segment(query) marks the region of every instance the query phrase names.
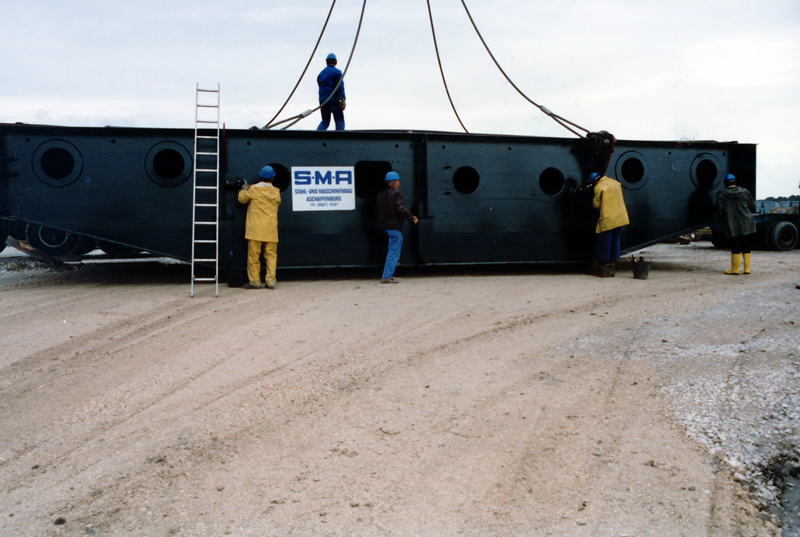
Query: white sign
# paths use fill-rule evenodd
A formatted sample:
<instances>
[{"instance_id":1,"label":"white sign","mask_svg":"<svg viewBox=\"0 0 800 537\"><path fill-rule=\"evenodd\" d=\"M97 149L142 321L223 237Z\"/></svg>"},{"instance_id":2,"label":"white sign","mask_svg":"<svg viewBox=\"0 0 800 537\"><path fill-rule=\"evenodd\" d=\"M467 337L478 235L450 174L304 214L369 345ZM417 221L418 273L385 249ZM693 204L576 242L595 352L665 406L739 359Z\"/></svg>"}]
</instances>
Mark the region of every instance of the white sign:
<instances>
[{"instance_id":1,"label":"white sign","mask_svg":"<svg viewBox=\"0 0 800 537\"><path fill-rule=\"evenodd\" d=\"M355 210L355 200L354 167L292 167L291 171L292 181L292 197L293 211Z\"/></svg>"}]
</instances>

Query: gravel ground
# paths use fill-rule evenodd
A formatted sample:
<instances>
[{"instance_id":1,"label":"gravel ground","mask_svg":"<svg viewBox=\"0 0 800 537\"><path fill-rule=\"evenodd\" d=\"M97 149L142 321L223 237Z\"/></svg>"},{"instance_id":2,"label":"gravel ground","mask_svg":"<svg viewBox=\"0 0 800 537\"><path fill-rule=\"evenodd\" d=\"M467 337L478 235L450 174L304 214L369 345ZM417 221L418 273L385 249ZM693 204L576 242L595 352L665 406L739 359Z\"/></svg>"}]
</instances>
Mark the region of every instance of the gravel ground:
<instances>
[{"instance_id":1,"label":"gravel ground","mask_svg":"<svg viewBox=\"0 0 800 537\"><path fill-rule=\"evenodd\" d=\"M86 263L58 271L4 252L0 263L0 535L217 535L502 536L553 535L764 536L797 535L800 363L799 252L755 252L752 276L724 276L728 255L702 243L650 247L653 263L648 280L634 280L626 263L614 279L601 279L559 267L400 270L401 284L383 287L371 271L283 271L276 291L221 288L219 299L205 288L189 299L188 267L158 260Z\"/></svg>"},{"instance_id":2,"label":"gravel ground","mask_svg":"<svg viewBox=\"0 0 800 537\"><path fill-rule=\"evenodd\" d=\"M673 416L684 428L688 437L698 442L732 471L735 480L745 485L763 512L775 515L781 521L784 536L800 535L798 493L800 489L800 351L800 289L795 296L790 287L738 291L732 297L733 302L701 311L660 316L613 332L606 338L579 342L574 351L614 346L621 359L643 361L656 367L666 380L660 395ZM726 324L731 327L733 338L726 334Z\"/></svg>"}]
</instances>

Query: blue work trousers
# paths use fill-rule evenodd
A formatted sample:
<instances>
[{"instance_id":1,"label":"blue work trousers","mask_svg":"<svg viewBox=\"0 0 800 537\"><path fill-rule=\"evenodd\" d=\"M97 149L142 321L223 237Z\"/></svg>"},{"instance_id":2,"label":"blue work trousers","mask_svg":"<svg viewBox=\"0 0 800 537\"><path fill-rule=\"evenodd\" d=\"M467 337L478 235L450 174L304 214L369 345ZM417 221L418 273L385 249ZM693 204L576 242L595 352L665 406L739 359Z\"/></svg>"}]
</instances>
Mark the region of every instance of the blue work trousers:
<instances>
[{"instance_id":1,"label":"blue work trousers","mask_svg":"<svg viewBox=\"0 0 800 537\"><path fill-rule=\"evenodd\" d=\"M597 234L597 255L599 260L603 262L615 262L619 260L620 256L620 234L621 228L616 228L614 229L605 231Z\"/></svg>"},{"instance_id":2,"label":"blue work trousers","mask_svg":"<svg viewBox=\"0 0 800 537\"><path fill-rule=\"evenodd\" d=\"M343 111L337 102L331 100L320 109L322 120L317 129L319 131L327 130L330 124L331 114L333 115L335 126L335 130L339 131L341 130L345 130L345 123Z\"/></svg>"},{"instance_id":3,"label":"blue work trousers","mask_svg":"<svg viewBox=\"0 0 800 537\"><path fill-rule=\"evenodd\" d=\"M385 279L391 279L394 273L400 256L403 239L402 232L394 230L383 230L388 236L388 248L382 278Z\"/></svg>"}]
</instances>

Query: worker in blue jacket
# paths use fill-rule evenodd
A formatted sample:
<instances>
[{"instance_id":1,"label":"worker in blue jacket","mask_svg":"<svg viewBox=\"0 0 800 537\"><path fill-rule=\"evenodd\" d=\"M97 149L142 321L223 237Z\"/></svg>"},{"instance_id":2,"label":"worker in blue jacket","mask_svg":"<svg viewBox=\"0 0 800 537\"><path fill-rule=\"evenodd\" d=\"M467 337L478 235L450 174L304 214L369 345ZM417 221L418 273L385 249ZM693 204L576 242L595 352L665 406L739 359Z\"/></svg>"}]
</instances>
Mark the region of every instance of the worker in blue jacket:
<instances>
[{"instance_id":1,"label":"worker in blue jacket","mask_svg":"<svg viewBox=\"0 0 800 537\"><path fill-rule=\"evenodd\" d=\"M344 84L342 80L342 72L336 68L337 62L336 55L332 53L327 56L326 60L327 66L320 73L317 78L319 89L319 101L322 120L317 129L318 130L327 130L330 124L331 113L333 114L335 125L337 131L345 129L344 110L346 105Z\"/></svg>"}]
</instances>

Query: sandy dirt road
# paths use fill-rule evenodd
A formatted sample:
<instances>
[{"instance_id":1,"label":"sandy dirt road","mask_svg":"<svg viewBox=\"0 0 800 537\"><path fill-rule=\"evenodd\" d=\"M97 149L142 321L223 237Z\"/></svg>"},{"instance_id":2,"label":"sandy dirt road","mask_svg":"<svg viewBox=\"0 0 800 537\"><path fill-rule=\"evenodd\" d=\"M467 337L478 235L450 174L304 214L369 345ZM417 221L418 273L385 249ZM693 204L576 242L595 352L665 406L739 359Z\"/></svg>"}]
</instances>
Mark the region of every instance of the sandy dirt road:
<instances>
[{"instance_id":1,"label":"sandy dirt road","mask_svg":"<svg viewBox=\"0 0 800 537\"><path fill-rule=\"evenodd\" d=\"M633 280L629 265L609 280L565 270L405 271L399 285L381 285L366 272L280 274L277 290L251 290L203 287L190 299L187 266L149 262L85 266L62 273L40 268L0 271L0 535L515 536L771 536L781 532L721 459L688 435L679 421L687 401L676 401L674 386L723 372L711 349L734 344L736 367L784 367L798 348L800 252L753 254L753 275L724 277L728 255L702 243L651 247L655 262L648 280Z\"/></svg>"}]
</instances>

